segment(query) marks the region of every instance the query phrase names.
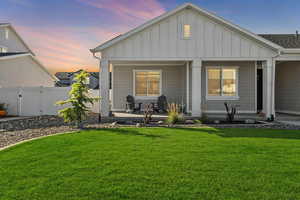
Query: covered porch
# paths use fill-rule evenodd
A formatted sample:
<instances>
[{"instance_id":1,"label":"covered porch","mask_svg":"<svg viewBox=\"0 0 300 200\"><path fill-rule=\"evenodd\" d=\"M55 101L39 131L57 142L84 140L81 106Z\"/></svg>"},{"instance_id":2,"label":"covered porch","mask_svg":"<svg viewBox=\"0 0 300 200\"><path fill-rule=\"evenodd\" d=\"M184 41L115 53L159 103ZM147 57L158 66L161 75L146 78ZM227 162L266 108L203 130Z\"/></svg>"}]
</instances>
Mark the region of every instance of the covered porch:
<instances>
[{"instance_id":1,"label":"covered porch","mask_svg":"<svg viewBox=\"0 0 300 200\"><path fill-rule=\"evenodd\" d=\"M168 103L175 103L183 105L185 109L186 116L193 117L201 117L204 113L209 116L218 115L224 116L226 113L224 102L239 105L238 112L239 116L251 116L251 118L269 118L275 114L273 99L274 92L273 89L273 74L275 64L272 59L261 60L257 59L189 59L170 59L148 60L143 59L133 60L101 60L100 75L101 116L106 117L113 113L125 113L126 109L126 98L129 94L135 98L136 103L142 103L143 107L148 104L156 102L159 95L166 95ZM223 73L223 70L232 74L232 77L225 81L222 78L217 80L222 84L220 89L209 86L209 82L213 82L208 77L208 70L212 68L220 71L215 73ZM262 83L258 86L258 70L263 71L261 79ZM214 96L210 95L214 89L221 94ZM229 95L222 90L229 88ZM111 72L111 80L108 78ZM265 114L256 115L260 112ZM111 83L111 90L108 89ZM262 96L258 96L260 91Z\"/></svg>"}]
</instances>

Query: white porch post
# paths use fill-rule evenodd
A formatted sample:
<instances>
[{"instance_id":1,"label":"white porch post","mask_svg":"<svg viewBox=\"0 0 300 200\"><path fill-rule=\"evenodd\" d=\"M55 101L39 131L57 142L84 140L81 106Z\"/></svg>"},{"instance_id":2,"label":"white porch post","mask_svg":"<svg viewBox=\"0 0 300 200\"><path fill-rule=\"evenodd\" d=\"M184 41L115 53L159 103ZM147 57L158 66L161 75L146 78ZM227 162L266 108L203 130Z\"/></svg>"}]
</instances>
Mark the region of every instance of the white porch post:
<instances>
[{"instance_id":1,"label":"white porch post","mask_svg":"<svg viewBox=\"0 0 300 200\"><path fill-rule=\"evenodd\" d=\"M265 114L267 119L268 118L272 117L270 116L275 113L274 104L274 94L273 96L274 90L273 91L274 84L273 86L274 81L273 81L275 77L273 77L274 75L273 71L275 68L274 62L271 60L273 59L269 59L264 62L263 63L263 111Z\"/></svg>"},{"instance_id":2,"label":"white porch post","mask_svg":"<svg viewBox=\"0 0 300 200\"><path fill-rule=\"evenodd\" d=\"M193 60L192 65L192 116L195 117L201 117L202 113L201 108L201 97L202 99L201 91L202 87L201 86L201 78L202 64L202 60L198 59L197 60Z\"/></svg>"},{"instance_id":3,"label":"white porch post","mask_svg":"<svg viewBox=\"0 0 300 200\"><path fill-rule=\"evenodd\" d=\"M190 63L188 62L186 62L186 112L189 112L190 110L189 102L190 96L189 98L190 94L189 96L190 90L189 92L190 86Z\"/></svg>"},{"instance_id":4,"label":"white porch post","mask_svg":"<svg viewBox=\"0 0 300 200\"><path fill-rule=\"evenodd\" d=\"M109 116L109 111L110 107L109 102L109 61L107 60L101 60L100 63L100 67L99 82L100 98L100 112L102 117L106 117Z\"/></svg>"}]
</instances>

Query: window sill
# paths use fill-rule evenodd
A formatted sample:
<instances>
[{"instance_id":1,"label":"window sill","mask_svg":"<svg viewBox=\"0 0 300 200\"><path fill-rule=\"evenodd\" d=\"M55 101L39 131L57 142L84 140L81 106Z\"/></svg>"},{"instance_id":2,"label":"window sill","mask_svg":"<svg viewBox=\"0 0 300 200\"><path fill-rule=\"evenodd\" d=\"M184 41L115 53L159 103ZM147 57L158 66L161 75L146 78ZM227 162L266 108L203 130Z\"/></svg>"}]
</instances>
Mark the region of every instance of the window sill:
<instances>
[{"instance_id":1,"label":"window sill","mask_svg":"<svg viewBox=\"0 0 300 200\"><path fill-rule=\"evenodd\" d=\"M235 101L240 99L240 97L238 96L206 96L206 100L235 100Z\"/></svg>"},{"instance_id":2,"label":"window sill","mask_svg":"<svg viewBox=\"0 0 300 200\"><path fill-rule=\"evenodd\" d=\"M155 100L160 96L135 96L133 97L137 100Z\"/></svg>"}]
</instances>

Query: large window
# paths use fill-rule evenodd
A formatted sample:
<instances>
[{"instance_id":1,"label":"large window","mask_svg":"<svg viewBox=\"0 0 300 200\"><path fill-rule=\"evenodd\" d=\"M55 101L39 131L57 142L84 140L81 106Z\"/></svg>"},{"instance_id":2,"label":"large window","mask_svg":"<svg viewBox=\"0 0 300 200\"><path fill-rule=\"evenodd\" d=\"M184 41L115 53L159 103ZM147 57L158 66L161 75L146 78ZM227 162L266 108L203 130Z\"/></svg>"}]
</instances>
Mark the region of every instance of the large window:
<instances>
[{"instance_id":1,"label":"large window","mask_svg":"<svg viewBox=\"0 0 300 200\"><path fill-rule=\"evenodd\" d=\"M208 67L207 70L207 99L234 99L238 98L238 67Z\"/></svg>"},{"instance_id":2,"label":"large window","mask_svg":"<svg viewBox=\"0 0 300 200\"><path fill-rule=\"evenodd\" d=\"M135 70L134 73L134 88L135 96L142 97L155 97L160 96L161 92L161 71L140 70Z\"/></svg>"}]
</instances>

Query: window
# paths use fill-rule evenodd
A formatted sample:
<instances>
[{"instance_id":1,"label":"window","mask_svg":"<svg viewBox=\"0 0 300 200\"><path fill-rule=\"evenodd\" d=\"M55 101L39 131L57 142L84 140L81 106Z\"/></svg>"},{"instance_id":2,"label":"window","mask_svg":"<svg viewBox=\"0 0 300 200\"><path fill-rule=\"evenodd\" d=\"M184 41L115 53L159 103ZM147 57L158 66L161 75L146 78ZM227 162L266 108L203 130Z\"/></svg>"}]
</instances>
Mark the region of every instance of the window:
<instances>
[{"instance_id":1,"label":"window","mask_svg":"<svg viewBox=\"0 0 300 200\"><path fill-rule=\"evenodd\" d=\"M134 71L134 90L135 96L142 97L155 97L160 96L161 90L161 71L140 70L139 70L135 70L137 71Z\"/></svg>"},{"instance_id":2,"label":"window","mask_svg":"<svg viewBox=\"0 0 300 200\"><path fill-rule=\"evenodd\" d=\"M222 99L238 99L238 67L208 67L207 70L207 99L215 100Z\"/></svg>"},{"instance_id":3,"label":"window","mask_svg":"<svg viewBox=\"0 0 300 200\"><path fill-rule=\"evenodd\" d=\"M9 29L7 28L5 28L5 39L9 39Z\"/></svg>"},{"instance_id":4,"label":"window","mask_svg":"<svg viewBox=\"0 0 300 200\"><path fill-rule=\"evenodd\" d=\"M189 39L191 36L191 26L187 24L186 23L183 27L183 38L185 39Z\"/></svg>"},{"instance_id":5,"label":"window","mask_svg":"<svg viewBox=\"0 0 300 200\"><path fill-rule=\"evenodd\" d=\"M7 48L3 46L0 46L0 53L6 53L7 52Z\"/></svg>"}]
</instances>

